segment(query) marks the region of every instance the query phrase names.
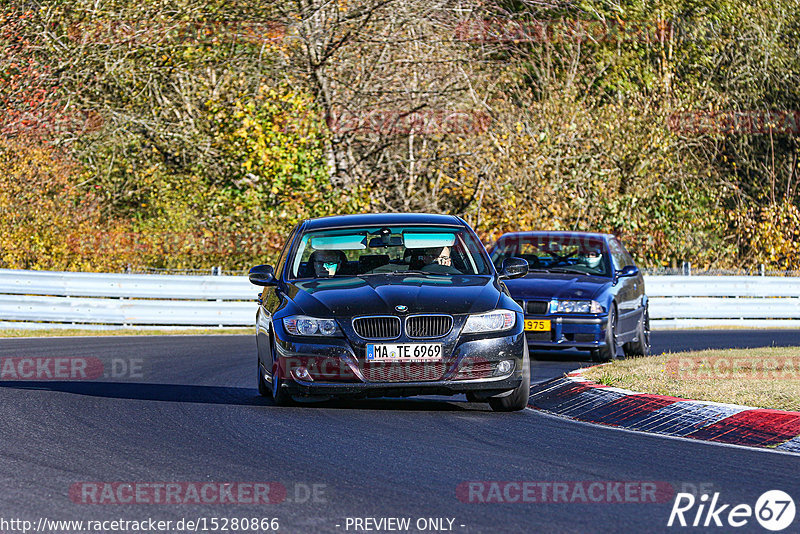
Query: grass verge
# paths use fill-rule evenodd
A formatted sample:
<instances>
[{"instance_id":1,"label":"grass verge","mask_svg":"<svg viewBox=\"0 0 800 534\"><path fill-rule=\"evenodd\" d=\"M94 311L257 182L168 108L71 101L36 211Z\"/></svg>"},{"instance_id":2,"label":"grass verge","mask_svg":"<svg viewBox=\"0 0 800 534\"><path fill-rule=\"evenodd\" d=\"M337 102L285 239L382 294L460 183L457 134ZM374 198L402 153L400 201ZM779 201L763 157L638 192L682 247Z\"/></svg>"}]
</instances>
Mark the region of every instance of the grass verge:
<instances>
[{"instance_id":1,"label":"grass verge","mask_svg":"<svg viewBox=\"0 0 800 534\"><path fill-rule=\"evenodd\" d=\"M765 348L713 350L664 354L657 356L620 360L588 370L582 375L591 381L638 392L701 400L793 411L800 411L800 347L765 347Z\"/></svg>"},{"instance_id":2,"label":"grass verge","mask_svg":"<svg viewBox=\"0 0 800 534\"><path fill-rule=\"evenodd\" d=\"M13 329L0 329L0 338L48 337L77 336L138 336L169 335L236 335L253 334L254 330L249 328L219 328L197 329L180 329L168 330L118 329L100 330L90 329L49 329L35 330Z\"/></svg>"}]
</instances>

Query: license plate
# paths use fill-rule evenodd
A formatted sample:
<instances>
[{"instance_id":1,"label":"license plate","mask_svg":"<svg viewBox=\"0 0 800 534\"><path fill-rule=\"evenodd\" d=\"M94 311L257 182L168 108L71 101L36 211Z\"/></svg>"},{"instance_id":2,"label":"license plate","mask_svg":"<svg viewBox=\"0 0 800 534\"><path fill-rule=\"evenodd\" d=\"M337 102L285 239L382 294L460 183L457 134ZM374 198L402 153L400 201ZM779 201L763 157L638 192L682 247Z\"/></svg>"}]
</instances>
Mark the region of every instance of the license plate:
<instances>
[{"instance_id":1,"label":"license plate","mask_svg":"<svg viewBox=\"0 0 800 534\"><path fill-rule=\"evenodd\" d=\"M551 321L549 320L525 319L524 324L524 331L551 331Z\"/></svg>"},{"instance_id":2,"label":"license plate","mask_svg":"<svg viewBox=\"0 0 800 534\"><path fill-rule=\"evenodd\" d=\"M366 349L366 357L367 361L442 361L442 344L438 343L431 344L367 344Z\"/></svg>"}]
</instances>

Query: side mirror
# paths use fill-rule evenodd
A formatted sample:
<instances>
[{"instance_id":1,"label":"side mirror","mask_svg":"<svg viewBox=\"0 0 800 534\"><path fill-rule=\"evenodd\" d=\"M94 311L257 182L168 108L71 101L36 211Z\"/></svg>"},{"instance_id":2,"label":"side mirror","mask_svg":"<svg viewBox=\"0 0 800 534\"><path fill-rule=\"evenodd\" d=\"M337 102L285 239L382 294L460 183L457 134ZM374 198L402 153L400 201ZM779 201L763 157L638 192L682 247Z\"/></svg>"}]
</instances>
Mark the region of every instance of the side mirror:
<instances>
[{"instance_id":1,"label":"side mirror","mask_svg":"<svg viewBox=\"0 0 800 534\"><path fill-rule=\"evenodd\" d=\"M639 274L639 268L633 265L629 265L620 270L616 272L617 278L630 277L635 276Z\"/></svg>"},{"instance_id":2,"label":"side mirror","mask_svg":"<svg viewBox=\"0 0 800 534\"><path fill-rule=\"evenodd\" d=\"M277 281L275 277L273 267L269 265L259 265L250 269L249 274L249 280L252 284L260 286L272 286L277 284Z\"/></svg>"},{"instance_id":3,"label":"side mirror","mask_svg":"<svg viewBox=\"0 0 800 534\"><path fill-rule=\"evenodd\" d=\"M529 266L527 261L523 259L514 257L504 259L500 273L500 279L510 279L522 277L528 274Z\"/></svg>"}]
</instances>

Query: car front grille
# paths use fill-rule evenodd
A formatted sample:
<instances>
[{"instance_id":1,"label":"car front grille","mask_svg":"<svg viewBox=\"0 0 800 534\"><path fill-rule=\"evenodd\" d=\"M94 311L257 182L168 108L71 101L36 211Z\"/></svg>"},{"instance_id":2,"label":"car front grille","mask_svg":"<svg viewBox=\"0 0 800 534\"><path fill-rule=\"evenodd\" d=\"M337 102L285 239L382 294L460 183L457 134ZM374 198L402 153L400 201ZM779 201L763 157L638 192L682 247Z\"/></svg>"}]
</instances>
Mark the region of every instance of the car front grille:
<instances>
[{"instance_id":1,"label":"car front grille","mask_svg":"<svg viewBox=\"0 0 800 534\"><path fill-rule=\"evenodd\" d=\"M363 365L362 371L366 380L370 382L416 382L441 380L446 370L446 362L368 362Z\"/></svg>"},{"instance_id":2,"label":"car front grille","mask_svg":"<svg viewBox=\"0 0 800 534\"><path fill-rule=\"evenodd\" d=\"M534 315L544 315L548 312L549 306L549 301L536 301L532 300L527 302L527 306L525 308L527 314Z\"/></svg>"},{"instance_id":3,"label":"car front grille","mask_svg":"<svg viewBox=\"0 0 800 534\"><path fill-rule=\"evenodd\" d=\"M361 338L371 340L383 340L394 339L400 336L401 322L399 317L391 316L374 316L372 317L361 317L353 319L353 326L356 332Z\"/></svg>"},{"instance_id":4,"label":"car front grille","mask_svg":"<svg viewBox=\"0 0 800 534\"><path fill-rule=\"evenodd\" d=\"M488 378L491 377L496 366L496 362L492 362L479 358L463 358L459 364L456 376L456 380L462 380Z\"/></svg>"},{"instance_id":5,"label":"car front grille","mask_svg":"<svg viewBox=\"0 0 800 534\"><path fill-rule=\"evenodd\" d=\"M409 316L406 321L406 332L409 337L418 339L431 338L436 338L445 336L452 330L453 322L452 316L446 315L416 315L414 316Z\"/></svg>"},{"instance_id":6,"label":"car front grille","mask_svg":"<svg viewBox=\"0 0 800 534\"><path fill-rule=\"evenodd\" d=\"M552 341L552 336L551 332L532 332L528 331L530 332L526 332L526 337L528 341L543 341L548 342Z\"/></svg>"}]
</instances>

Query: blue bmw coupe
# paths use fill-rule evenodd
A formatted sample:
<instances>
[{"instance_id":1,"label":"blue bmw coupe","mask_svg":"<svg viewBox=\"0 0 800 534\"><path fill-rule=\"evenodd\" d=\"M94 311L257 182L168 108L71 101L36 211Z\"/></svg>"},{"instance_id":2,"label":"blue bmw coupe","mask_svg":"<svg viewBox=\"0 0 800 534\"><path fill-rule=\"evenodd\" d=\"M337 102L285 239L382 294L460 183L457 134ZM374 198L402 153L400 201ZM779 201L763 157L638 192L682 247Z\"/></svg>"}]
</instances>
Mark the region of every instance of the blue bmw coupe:
<instances>
[{"instance_id":1,"label":"blue bmw coupe","mask_svg":"<svg viewBox=\"0 0 800 534\"><path fill-rule=\"evenodd\" d=\"M608 361L616 358L621 346L626 356L648 356L650 349L650 330L647 299L642 275L622 243L614 235L576 232L522 232L505 234L489 249L494 265L502 265L505 259L513 257L523 258L529 263L529 272L525 277L504 281L512 296L523 308L526 337L531 351L574 349L589 352L594 361Z\"/></svg>"}]
</instances>

